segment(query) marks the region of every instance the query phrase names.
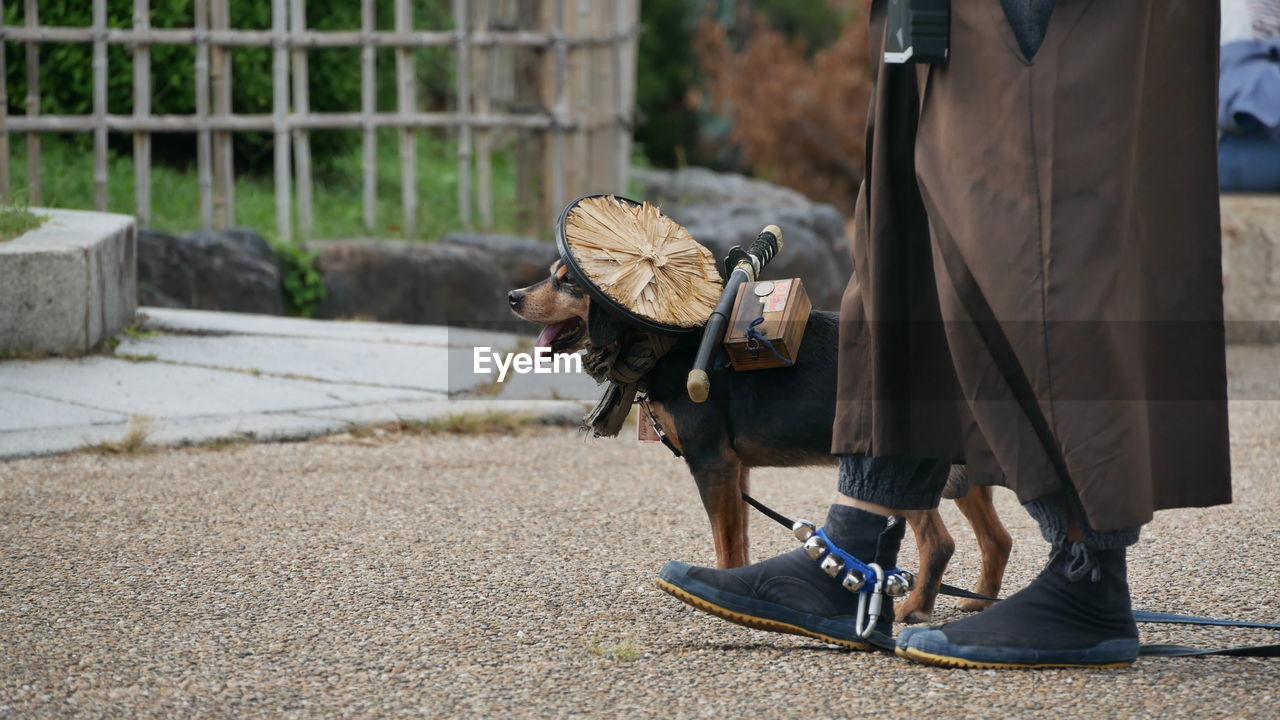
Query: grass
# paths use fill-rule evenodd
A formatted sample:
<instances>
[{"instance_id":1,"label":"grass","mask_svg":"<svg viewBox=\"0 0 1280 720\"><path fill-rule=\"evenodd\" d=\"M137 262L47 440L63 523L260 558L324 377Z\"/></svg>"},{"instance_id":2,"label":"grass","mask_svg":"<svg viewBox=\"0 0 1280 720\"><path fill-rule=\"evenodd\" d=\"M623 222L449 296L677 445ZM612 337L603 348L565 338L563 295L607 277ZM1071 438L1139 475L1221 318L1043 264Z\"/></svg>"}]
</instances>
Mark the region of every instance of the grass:
<instances>
[{"instance_id":1,"label":"grass","mask_svg":"<svg viewBox=\"0 0 1280 720\"><path fill-rule=\"evenodd\" d=\"M107 456L130 455L136 455L154 452L155 446L147 444L149 433L150 417L132 415L124 438L116 442L106 441L85 446L83 450L90 453Z\"/></svg>"},{"instance_id":2,"label":"grass","mask_svg":"<svg viewBox=\"0 0 1280 720\"><path fill-rule=\"evenodd\" d=\"M595 656L613 660L632 661L640 657L640 647L637 638L633 635L627 635L615 644L608 645L602 642L600 638L593 638L587 642L586 648L589 653Z\"/></svg>"},{"instance_id":3,"label":"grass","mask_svg":"<svg viewBox=\"0 0 1280 720\"><path fill-rule=\"evenodd\" d=\"M47 220L48 216L33 214L25 205L5 203L0 206L0 242L8 241L40 226Z\"/></svg>"},{"instance_id":4,"label":"grass","mask_svg":"<svg viewBox=\"0 0 1280 720\"><path fill-rule=\"evenodd\" d=\"M316 238L403 237L397 131L379 130L376 163L376 224L372 232L363 227L361 153L359 142L341 154L316 159L313 201ZM421 132L417 143L418 239L433 239L461 227L458 211L458 173L456 145L442 133ZM41 205L75 209L94 209L92 153L61 137L47 134L41 143ZM179 168L153 161L151 178L153 215L150 227L164 232L185 233L199 226L199 187L195 167ZM250 228L277 242L274 183L271 171L256 176L239 172L235 187L235 226ZM493 153L493 204L495 213L494 226L483 230L515 232L515 168L511 151ZM108 165L108 211L134 214L134 164L131 155L111 151ZM11 166L13 187L27 188L26 138L13 136Z\"/></svg>"}]
</instances>

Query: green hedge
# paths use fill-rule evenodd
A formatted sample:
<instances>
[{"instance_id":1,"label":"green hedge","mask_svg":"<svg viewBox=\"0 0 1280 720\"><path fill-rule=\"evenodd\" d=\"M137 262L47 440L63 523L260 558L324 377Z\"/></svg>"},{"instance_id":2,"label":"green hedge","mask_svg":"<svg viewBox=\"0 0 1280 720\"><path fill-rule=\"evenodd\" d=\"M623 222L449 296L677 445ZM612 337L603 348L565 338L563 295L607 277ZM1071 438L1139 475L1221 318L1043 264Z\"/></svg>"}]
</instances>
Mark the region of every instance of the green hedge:
<instances>
[{"instance_id":1,"label":"green hedge","mask_svg":"<svg viewBox=\"0 0 1280 720\"><path fill-rule=\"evenodd\" d=\"M92 48L90 44L42 44L40 63L41 112L45 114L87 114L92 112ZM359 110L360 104L359 48L309 51L310 102L315 111ZM195 112L195 47L152 45L152 111L157 114L190 114ZM239 113L269 113L272 106L272 52L270 48L238 48L233 50L233 109ZM452 51L448 48L428 48L416 52L417 72L424 87L419 100L426 107L443 105L452 86ZM112 45L108 53L108 112L124 114L133 112L133 64L131 47ZM359 29L360 3L349 0L307 0L308 26L320 30ZM81 0L40 0L39 24L49 26L88 26L92 23L91 3ZM25 46L17 43L6 43L10 113L25 113L26 75ZM150 23L157 28L191 28L194 22L191 0L152 0ZM271 2L230 2L231 27L239 29L271 29ZM414 0L415 27L423 29L452 29L448 0ZM379 109L390 110L395 107L394 50L379 49L377 59L377 93ZM253 166L269 164L270 135L257 133L236 133L235 140L238 159ZM318 167L323 172L325 158L359 142L356 132L329 131L313 134ZM189 161L195 145L188 140L167 143L159 136L156 159L179 165ZM133 0L108 0L108 25L117 28L132 27ZM391 3L377 3L377 27L389 30L395 25ZM24 24L23 2L9 2L4 9L6 25ZM90 143L89 137L81 136L77 142Z\"/></svg>"}]
</instances>

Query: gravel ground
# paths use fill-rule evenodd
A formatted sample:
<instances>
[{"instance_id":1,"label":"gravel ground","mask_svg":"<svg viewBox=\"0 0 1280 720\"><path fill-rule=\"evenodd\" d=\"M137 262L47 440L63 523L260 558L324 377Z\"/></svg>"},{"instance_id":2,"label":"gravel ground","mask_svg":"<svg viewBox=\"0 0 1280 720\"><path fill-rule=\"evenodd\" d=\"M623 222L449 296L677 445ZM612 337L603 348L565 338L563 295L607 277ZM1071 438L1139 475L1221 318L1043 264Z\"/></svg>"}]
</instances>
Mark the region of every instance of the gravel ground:
<instances>
[{"instance_id":1,"label":"gravel ground","mask_svg":"<svg viewBox=\"0 0 1280 720\"><path fill-rule=\"evenodd\" d=\"M710 538L690 477L664 449L623 440L586 440L556 428L527 436L339 436L302 443L177 450L110 458L81 454L0 464L0 717L628 716L856 716L882 711L890 717L1280 717L1280 659L1151 659L1120 671L960 671L919 667L887 655L843 652L812 641L742 629L691 610L656 589L652 578L665 559L712 562ZM1230 507L1162 512L1130 556L1137 607L1280 621L1280 488L1280 402L1233 403L1233 444L1238 503ZM831 468L757 471L753 485L761 498L794 515L820 520L834 480ZM1017 588L1037 573L1046 549L1009 492L996 494L1016 543L1006 586ZM1268 631L1147 627L1144 640L1236 644L1280 641ZM960 545L948 580L971 585L978 555L957 511L943 507ZM755 521L757 558L793 547L789 535L762 518ZM1204 562L1216 563L1207 588L1194 587ZM940 600L940 617L955 613Z\"/></svg>"}]
</instances>

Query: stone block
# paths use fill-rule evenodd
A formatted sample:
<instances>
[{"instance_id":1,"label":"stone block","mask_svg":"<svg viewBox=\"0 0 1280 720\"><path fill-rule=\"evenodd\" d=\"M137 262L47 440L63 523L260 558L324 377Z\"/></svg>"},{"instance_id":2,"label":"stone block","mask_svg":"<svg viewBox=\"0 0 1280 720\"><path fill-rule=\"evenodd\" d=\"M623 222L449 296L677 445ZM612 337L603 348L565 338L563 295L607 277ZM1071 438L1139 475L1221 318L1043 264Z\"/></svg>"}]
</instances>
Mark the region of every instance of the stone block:
<instances>
[{"instance_id":1,"label":"stone block","mask_svg":"<svg viewBox=\"0 0 1280 720\"><path fill-rule=\"evenodd\" d=\"M66 353L85 353L106 336L113 335L133 320L136 308L136 226L132 216L75 210L33 208L33 212L50 217L42 226L8 242L0 242L0 349Z\"/></svg>"}]
</instances>

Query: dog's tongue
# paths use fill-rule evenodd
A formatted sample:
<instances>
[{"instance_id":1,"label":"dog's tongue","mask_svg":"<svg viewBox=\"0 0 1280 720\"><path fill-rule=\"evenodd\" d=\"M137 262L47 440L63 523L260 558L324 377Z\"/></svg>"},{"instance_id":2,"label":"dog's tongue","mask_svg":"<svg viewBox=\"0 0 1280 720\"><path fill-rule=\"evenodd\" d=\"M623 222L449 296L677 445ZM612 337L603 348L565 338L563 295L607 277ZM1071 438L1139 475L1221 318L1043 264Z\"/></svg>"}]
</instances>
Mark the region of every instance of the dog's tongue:
<instances>
[{"instance_id":1,"label":"dog's tongue","mask_svg":"<svg viewBox=\"0 0 1280 720\"><path fill-rule=\"evenodd\" d=\"M547 326L540 332L535 341L534 347L550 347L553 340L575 319L571 318L562 322Z\"/></svg>"}]
</instances>

